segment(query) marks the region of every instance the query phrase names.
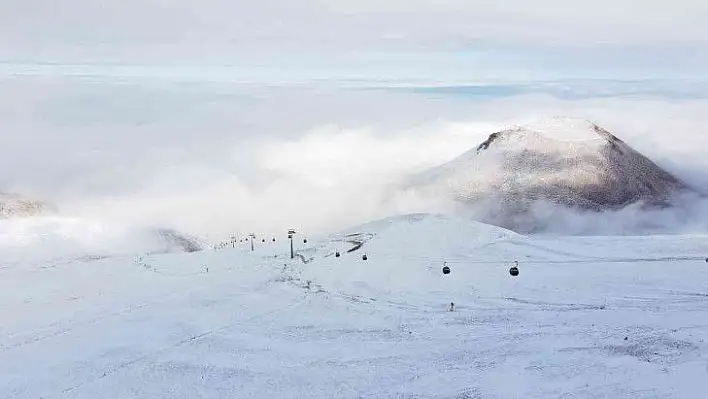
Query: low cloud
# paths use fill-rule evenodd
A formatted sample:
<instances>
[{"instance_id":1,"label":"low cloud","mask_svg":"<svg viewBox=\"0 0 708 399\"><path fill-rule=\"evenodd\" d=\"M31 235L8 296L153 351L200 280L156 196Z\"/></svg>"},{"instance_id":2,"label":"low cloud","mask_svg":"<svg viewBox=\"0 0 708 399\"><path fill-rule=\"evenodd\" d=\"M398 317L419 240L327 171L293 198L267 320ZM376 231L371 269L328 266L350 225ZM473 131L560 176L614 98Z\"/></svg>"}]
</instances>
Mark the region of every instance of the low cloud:
<instances>
[{"instance_id":1,"label":"low cloud","mask_svg":"<svg viewBox=\"0 0 708 399\"><path fill-rule=\"evenodd\" d=\"M601 125L662 166L701 190L708 188L707 162L702 150L708 146L704 126L708 125L708 100L610 96L568 100L545 94L525 94L499 98L471 98L385 90L249 87L227 84L125 83L24 79L5 81L0 103L10 105L0 125L2 133L0 189L38 196L56 202L63 216L94 220L111 221L146 227L169 227L217 240L234 233L278 233L293 227L310 233L331 231L393 214L412 212L451 212L455 206L442 200L421 198L398 192L394 187L404 176L447 161L477 145L495 130L541 118L563 115L589 119ZM649 231L677 232L704 228L703 203L687 199L683 209L652 213L633 208L605 215L580 214L539 204L537 213L547 215L544 230L557 234L628 234Z\"/></svg>"}]
</instances>

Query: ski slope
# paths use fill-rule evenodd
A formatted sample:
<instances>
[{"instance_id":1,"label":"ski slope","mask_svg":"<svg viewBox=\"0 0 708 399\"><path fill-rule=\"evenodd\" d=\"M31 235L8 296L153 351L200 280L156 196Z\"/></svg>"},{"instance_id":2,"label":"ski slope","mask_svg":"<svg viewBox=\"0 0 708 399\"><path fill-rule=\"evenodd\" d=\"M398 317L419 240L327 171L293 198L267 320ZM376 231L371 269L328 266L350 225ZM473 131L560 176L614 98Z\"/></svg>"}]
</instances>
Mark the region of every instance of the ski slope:
<instances>
[{"instance_id":1,"label":"ski slope","mask_svg":"<svg viewBox=\"0 0 708 399\"><path fill-rule=\"evenodd\" d=\"M253 253L246 242L194 253L129 256L61 262L0 264L0 397L7 398L302 398L417 397L456 398L620 398L702 398L708 387L708 263L708 236L587 237L557 238L527 237L496 227L445 216L407 215L378 221L324 237L295 237L296 258L290 260L288 239L256 241ZM514 259L520 262L520 275L512 278L507 271ZM452 273L442 275L443 262L448 262Z\"/></svg>"}]
</instances>

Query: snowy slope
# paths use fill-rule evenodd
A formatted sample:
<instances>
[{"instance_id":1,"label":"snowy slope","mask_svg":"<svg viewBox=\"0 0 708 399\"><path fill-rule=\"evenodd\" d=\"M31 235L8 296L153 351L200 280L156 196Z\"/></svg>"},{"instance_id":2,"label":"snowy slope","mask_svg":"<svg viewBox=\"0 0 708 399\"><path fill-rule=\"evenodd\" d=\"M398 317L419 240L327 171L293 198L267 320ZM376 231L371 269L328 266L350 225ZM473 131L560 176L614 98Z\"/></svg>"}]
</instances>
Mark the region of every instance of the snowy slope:
<instances>
[{"instance_id":1,"label":"snowy slope","mask_svg":"<svg viewBox=\"0 0 708 399\"><path fill-rule=\"evenodd\" d=\"M297 258L290 260L288 240L257 242L253 253L246 242L203 252L116 258L54 265L18 264L0 266L0 396L18 398L184 398L267 397L290 398L427 397L460 398L601 397L702 398L708 386L706 376L708 345L708 268L703 257L708 253L708 236L686 236L541 239L523 236L500 228L442 216L410 215L374 222L329 236L310 238L306 244L296 235ZM521 274L515 279L508 274L509 263L519 259ZM443 261L448 261L453 272L442 275Z\"/></svg>"},{"instance_id":2,"label":"snowy slope","mask_svg":"<svg viewBox=\"0 0 708 399\"><path fill-rule=\"evenodd\" d=\"M606 130L591 122L567 118L557 118L494 133L485 141L446 164L436 167L414 176L404 184L406 189L431 197L450 198L463 204L481 209L481 220L523 232L533 231L542 222L543 216L534 214L541 205L550 204L576 209L596 211L617 210L636 203L654 206L672 205L678 196L692 191L686 184L657 165Z\"/></svg>"}]
</instances>

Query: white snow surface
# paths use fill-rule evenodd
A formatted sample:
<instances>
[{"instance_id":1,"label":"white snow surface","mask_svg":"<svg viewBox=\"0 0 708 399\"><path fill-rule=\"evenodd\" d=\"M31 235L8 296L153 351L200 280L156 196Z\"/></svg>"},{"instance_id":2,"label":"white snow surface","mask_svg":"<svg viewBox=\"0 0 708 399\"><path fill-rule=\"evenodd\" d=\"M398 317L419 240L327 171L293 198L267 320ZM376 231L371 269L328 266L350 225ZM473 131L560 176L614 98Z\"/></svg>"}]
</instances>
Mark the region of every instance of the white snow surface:
<instances>
[{"instance_id":1,"label":"white snow surface","mask_svg":"<svg viewBox=\"0 0 708 399\"><path fill-rule=\"evenodd\" d=\"M128 256L70 262L32 262L0 263L0 398L358 398L362 397L511 398L703 398L708 386L708 273L706 236L674 236L542 238L525 236L488 225L439 215L408 215L377 221L330 236L310 237L295 234L296 259L290 260L288 239L255 240L255 252L245 242L196 253ZM512 278L507 269L518 259L521 275ZM441 272L444 260L452 268L448 276Z\"/></svg>"},{"instance_id":2,"label":"white snow surface","mask_svg":"<svg viewBox=\"0 0 708 399\"><path fill-rule=\"evenodd\" d=\"M603 137L599 135L595 128L596 125L592 122L585 119L571 117L559 116L560 117L539 118L531 120L517 127L517 129L538 132L542 132L545 137L554 141L561 142L569 142L584 143L593 142L600 145L604 145L606 141Z\"/></svg>"}]
</instances>

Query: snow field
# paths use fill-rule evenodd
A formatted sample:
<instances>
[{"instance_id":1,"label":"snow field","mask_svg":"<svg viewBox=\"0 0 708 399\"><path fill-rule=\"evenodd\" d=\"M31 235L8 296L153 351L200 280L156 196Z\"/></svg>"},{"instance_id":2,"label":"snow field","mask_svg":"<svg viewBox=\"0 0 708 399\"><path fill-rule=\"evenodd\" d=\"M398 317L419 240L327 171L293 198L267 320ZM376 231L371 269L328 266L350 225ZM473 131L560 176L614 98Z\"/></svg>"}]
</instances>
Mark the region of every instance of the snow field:
<instances>
[{"instance_id":1,"label":"snow field","mask_svg":"<svg viewBox=\"0 0 708 399\"><path fill-rule=\"evenodd\" d=\"M297 259L290 260L287 239L257 244L253 253L248 243L199 253L130 256L52 264L16 263L0 269L0 396L18 398L111 398L372 397L510 398L551 397L642 397L701 398L707 388L708 268L708 240L701 236L530 238L488 225L441 216L410 215L382 220L328 236L310 238L306 244L296 235ZM520 262L520 276L512 278L507 271L514 259ZM451 274L442 275L443 261L450 261Z\"/></svg>"}]
</instances>

